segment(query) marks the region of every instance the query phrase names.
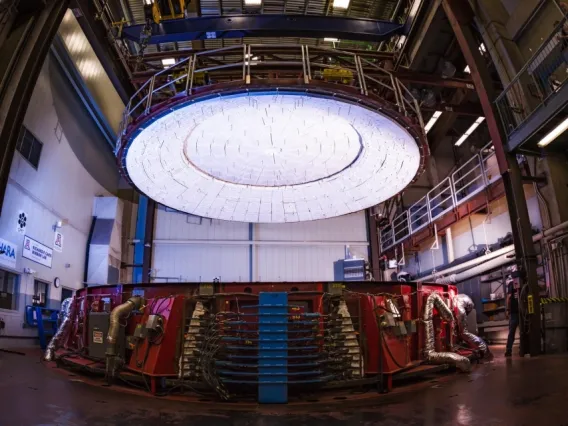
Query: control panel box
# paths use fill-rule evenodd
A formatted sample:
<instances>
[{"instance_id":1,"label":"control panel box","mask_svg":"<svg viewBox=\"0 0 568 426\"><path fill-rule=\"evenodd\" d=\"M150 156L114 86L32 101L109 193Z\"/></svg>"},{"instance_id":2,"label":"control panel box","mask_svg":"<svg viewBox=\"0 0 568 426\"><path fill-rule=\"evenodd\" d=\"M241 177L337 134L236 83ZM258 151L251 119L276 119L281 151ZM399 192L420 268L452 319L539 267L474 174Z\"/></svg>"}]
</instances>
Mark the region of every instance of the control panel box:
<instances>
[{"instance_id":1,"label":"control panel box","mask_svg":"<svg viewBox=\"0 0 568 426\"><path fill-rule=\"evenodd\" d=\"M100 359L104 359L106 356L107 342L110 314L107 312L93 312L89 314L88 327L88 352L90 357ZM124 357L125 341L125 328L120 326L117 344L117 353L120 357Z\"/></svg>"}]
</instances>

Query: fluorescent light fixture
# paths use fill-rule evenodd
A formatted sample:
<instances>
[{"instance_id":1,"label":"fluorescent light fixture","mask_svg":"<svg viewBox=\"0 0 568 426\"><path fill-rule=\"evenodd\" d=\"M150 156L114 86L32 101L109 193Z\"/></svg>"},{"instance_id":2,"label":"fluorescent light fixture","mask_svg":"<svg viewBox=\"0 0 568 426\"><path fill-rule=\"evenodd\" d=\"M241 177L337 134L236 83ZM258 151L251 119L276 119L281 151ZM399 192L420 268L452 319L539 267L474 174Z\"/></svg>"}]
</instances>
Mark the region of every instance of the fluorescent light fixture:
<instances>
[{"instance_id":1,"label":"fluorescent light fixture","mask_svg":"<svg viewBox=\"0 0 568 426\"><path fill-rule=\"evenodd\" d=\"M244 2L246 6L260 6L262 4L262 0L245 0Z\"/></svg>"},{"instance_id":2,"label":"fluorescent light fixture","mask_svg":"<svg viewBox=\"0 0 568 426\"><path fill-rule=\"evenodd\" d=\"M465 73L469 74L471 73L469 65L465 67L464 72Z\"/></svg>"},{"instance_id":3,"label":"fluorescent light fixture","mask_svg":"<svg viewBox=\"0 0 568 426\"><path fill-rule=\"evenodd\" d=\"M333 0L333 8L336 9L346 9L349 7L350 1L351 0Z\"/></svg>"},{"instance_id":4,"label":"fluorescent light fixture","mask_svg":"<svg viewBox=\"0 0 568 426\"><path fill-rule=\"evenodd\" d=\"M555 128L544 137L541 141L537 143L538 147L542 148L548 145L557 138L568 129L568 118L567 118Z\"/></svg>"},{"instance_id":5,"label":"fluorescent light fixture","mask_svg":"<svg viewBox=\"0 0 568 426\"><path fill-rule=\"evenodd\" d=\"M160 203L177 210L199 216L233 221L263 223L299 222L338 216L358 211L379 204L403 190L415 177L421 162L420 151L414 138L406 129L382 114L340 100L306 95L268 92L222 96L181 106L133 133L123 159L128 175L138 190Z\"/></svg>"},{"instance_id":6,"label":"fluorescent light fixture","mask_svg":"<svg viewBox=\"0 0 568 426\"><path fill-rule=\"evenodd\" d=\"M434 113L426 125L424 129L425 129L425 133L429 133L428 132L434 125L441 115L442 113L442 111L435 111Z\"/></svg>"},{"instance_id":7,"label":"fluorescent light fixture","mask_svg":"<svg viewBox=\"0 0 568 426\"><path fill-rule=\"evenodd\" d=\"M175 64L176 62L174 58L166 58L162 59L162 65L166 68L171 66Z\"/></svg>"},{"instance_id":8,"label":"fluorescent light fixture","mask_svg":"<svg viewBox=\"0 0 568 426\"><path fill-rule=\"evenodd\" d=\"M486 46L485 46L483 42L479 45L479 52L483 54L487 52Z\"/></svg>"},{"instance_id":9,"label":"fluorescent light fixture","mask_svg":"<svg viewBox=\"0 0 568 426\"><path fill-rule=\"evenodd\" d=\"M460 146L475 130L485 119L485 117L479 117L466 131L458 140L455 144L455 146Z\"/></svg>"},{"instance_id":10,"label":"fluorescent light fixture","mask_svg":"<svg viewBox=\"0 0 568 426\"><path fill-rule=\"evenodd\" d=\"M153 3L153 0L144 0L144 4L149 6L150 5L154 4Z\"/></svg>"},{"instance_id":11,"label":"fluorescent light fixture","mask_svg":"<svg viewBox=\"0 0 568 426\"><path fill-rule=\"evenodd\" d=\"M324 42L329 42L336 43L340 41L339 39L330 37L326 37L325 39L324 37Z\"/></svg>"}]
</instances>

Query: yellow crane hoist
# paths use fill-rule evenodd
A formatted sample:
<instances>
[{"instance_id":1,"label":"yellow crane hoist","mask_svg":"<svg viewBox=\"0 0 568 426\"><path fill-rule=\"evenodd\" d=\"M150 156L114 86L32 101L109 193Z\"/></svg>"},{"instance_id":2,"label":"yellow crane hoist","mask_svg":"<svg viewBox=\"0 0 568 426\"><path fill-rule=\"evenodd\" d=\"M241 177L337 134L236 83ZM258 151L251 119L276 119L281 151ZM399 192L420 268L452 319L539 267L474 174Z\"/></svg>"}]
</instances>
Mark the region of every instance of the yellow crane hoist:
<instances>
[{"instance_id":1,"label":"yellow crane hoist","mask_svg":"<svg viewBox=\"0 0 568 426\"><path fill-rule=\"evenodd\" d=\"M146 17L151 19L158 24L163 21L167 20L180 19L185 17L185 11L186 7L185 0L144 0L145 4Z\"/></svg>"},{"instance_id":2,"label":"yellow crane hoist","mask_svg":"<svg viewBox=\"0 0 568 426\"><path fill-rule=\"evenodd\" d=\"M325 68L322 73L324 81L329 82L339 82L343 84L351 84L354 78L351 70L339 67L335 67L333 68Z\"/></svg>"}]
</instances>

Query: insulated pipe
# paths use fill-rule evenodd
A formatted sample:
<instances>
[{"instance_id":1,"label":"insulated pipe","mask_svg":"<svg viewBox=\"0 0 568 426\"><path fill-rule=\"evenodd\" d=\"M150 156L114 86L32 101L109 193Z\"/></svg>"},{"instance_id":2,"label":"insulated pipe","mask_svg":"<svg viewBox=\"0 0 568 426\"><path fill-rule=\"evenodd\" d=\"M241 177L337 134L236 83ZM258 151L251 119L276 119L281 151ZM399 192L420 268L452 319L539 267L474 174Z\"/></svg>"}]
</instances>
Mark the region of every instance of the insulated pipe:
<instances>
[{"instance_id":1,"label":"insulated pipe","mask_svg":"<svg viewBox=\"0 0 568 426\"><path fill-rule=\"evenodd\" d=\"M510 253L506 254L490 260L460 273L438 278L435 282L441 284L449 284L458 283L466 280L475 276L481 275L485 272L498 267L515 261L514 254Z\"/></svg>"},{"instance_id":2,"label":"insulated pipe","mask_svg":"<svg viewBox=\"0 0 568 426\"><path fill-rule=\"evenodd\" d=\"M469 359L461 355L451 352L435 352L435 334L433 322L433 311L435 307L443 319L447 321L453 321L454 319L451 311L439 293L434 292L429 295L425 304L423 319L425 326L425 347L424 352L426 360L430 363L435 364L451 364L456 366L460 371L465 372L470 371L471 365Z\"/></svg>"},{"instance_id":3,"label":"insulated pipe","mask_svg":"<svg viewBox=\"0 0 568 426\"><path fill-rule=\"evenodd\" d=\"M144 300L141 296L133 296L126 302L115 307L110 314L108 335L107 336L107 343L106 356L116 356L116 345L118 337L120 324L120 320L133 311L142 307Z\"/></svg>"},{"instance_id":4,"label":"insulated pipe","mask_svg":"<svg viewBox=\"0 0 568 426\"><path fill-rule=\"evenodd\" d=\"M451 228L449 226L446 230L446 239L447 251L448 263L452 263L455 259L455 255L453 241Z\"/></svg>"},{"instance_id":5,"label":"insulated pipe","mask_svg":"<svg viewBox=\"0 0 568 426\"><path fill-rule=\"evenodd\" d=\"M436 274L432 274L418 279L417 282L425 282L439 277L443 274L445 275L472 267L500 256L514 251L514 245L510 245L483 256L479 257L444 270ZM568 221L566 221L541 233L534 235L532 239L534 243L537 242L544 238L552 236L556 233L564 230L568 228Z\"/></svg>"},{"instance_id":6,"label":"insulated pipe","mask_svg":"<svg viewBox=\"0 0 568 426\"><path fill-rule=\"evenodd\" d=\"M470 348L477 350L484 356L489 354L488 347L482 338L468 331L467 317L474 307L474 303L468 295L464 294L458 294L453 298L454 304L457 310L457 320L459 333L462 340L466 342Z\"/></svg>"},{"instance_id":7,"label":"insulated pipe","mask_svg":"<svg viewBox=\"0 0 568 426\"><path fill-rule=\"evenodd\" d=\"M442 274L446 275L451 273L456 272L470 268L504 255L514 252L514 246L510 245L503 248L474 259L444 270L436 274L432 274L425 277L419 278L418 281L422 282L431 281L436 279L440 279Z\"/></svg>"},{"instance_id":8,"label":"insulated pipe","mask_svg":"<svg viewBox=\"0 0 568 426\"><path fill-rule=\"evenodd\" d=\"M45 361L53 361L55 352L60 347L63 342L63 338L67 335L72 323L72 318L74 317L75 305L73 302L73 298L67 298L62 302L59 314L60 323L56 333L50 341L46 349L44 357Z\"/></svg>"}]
</instances>

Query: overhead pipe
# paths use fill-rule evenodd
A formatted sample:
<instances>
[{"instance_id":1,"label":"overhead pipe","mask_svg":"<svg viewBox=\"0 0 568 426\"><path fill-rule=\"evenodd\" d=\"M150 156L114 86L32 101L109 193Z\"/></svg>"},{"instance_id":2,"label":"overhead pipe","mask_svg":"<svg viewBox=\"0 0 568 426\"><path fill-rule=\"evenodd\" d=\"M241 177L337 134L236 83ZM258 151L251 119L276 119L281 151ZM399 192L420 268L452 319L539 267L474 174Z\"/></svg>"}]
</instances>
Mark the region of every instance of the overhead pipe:
<instances>
[{"instance_id":1,"label":"overhead pipe","mask_svg":"<svg viewBox=\"0 0 568 426\"><path fill-rule=\"evenodd\" d=\"M514 245L510 245L485 255L460 264L450 268L445 269L436 273L417 279L418 282L424 282L440 278L440 276L458 272L478 265L509 253L514 252ZM547 241L558 232L568 229L568 221L567 221L533 236L532 240L535 243L544 238Z\"/></svg>"},{"instance_id":2,"label":"overhead pipe","mask_svg":"<svg viewBox=\"0 0 568 426\"><path fill-rule=\"evenodd\" d=\"M428 297L425 305L423 319L425 327L425 345L424 354L427 361L432 364L450 364L455 365L461 372L469 372L471 368L469 359L456 353L450 352L436 352L435 347L435 334L433 320L433 311L435 307L442 318L446 321L453 322L454 318L452 312L439 293L433 292Z\"/></svg>"},{"instance_id":3,"label":"overhead pipe","mask_svg":"<svg viewBox=\"0 0 568 426\"><path fill-rule=\"evenodd\" d=\"M510 252L478 265L472 268L457 274L452 274L448 276L437 278L435 282L441 284L450 284L462 282L468 279L482 274L491 270L515 261L514 253Z\"/></svg>"}]
</instances>

